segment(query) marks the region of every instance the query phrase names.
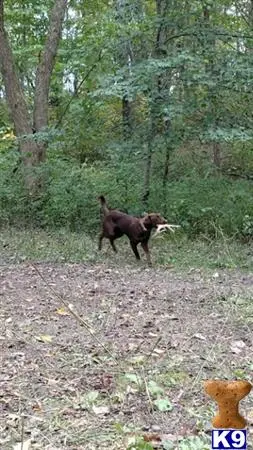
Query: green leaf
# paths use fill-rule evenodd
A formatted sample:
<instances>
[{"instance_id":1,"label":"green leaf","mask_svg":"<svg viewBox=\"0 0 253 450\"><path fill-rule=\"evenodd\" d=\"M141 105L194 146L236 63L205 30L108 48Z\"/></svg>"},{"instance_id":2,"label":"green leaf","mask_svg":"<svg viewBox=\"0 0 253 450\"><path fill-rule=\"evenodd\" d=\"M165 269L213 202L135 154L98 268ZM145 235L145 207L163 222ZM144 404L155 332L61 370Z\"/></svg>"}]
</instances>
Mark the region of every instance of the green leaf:
<instances>
[{"instance_id":1,"label":"green leaf","mask_svg":"<svg viewBox=\"0 0 253 450\"><path fill-rule=\"evenodd\" d=\"M148 388L151 394L154 395L160 395L164 393L164 389L163 389L158 385L157 384L155 381L152 380L148 382Z\"/></svg>"},{"instance_id":2,"label":"green leaf","mask_svg":"<svg viewBox=\"0 0 253 450\"><path fill-rule=\"evenodd\" d=\"M163 412L167 411L171 411L173 409L173 405L171 403L168 398L159 398L154 401L154 405L156 406L159 411Z\"/></svg>"},{"instance_id":3,"label":"green leaf","mask_svg":"<svg viewBox=\"0 0 253 450\"><path fill-rule=\"evenodd\" d=\"M89 409L94 403L97 399L99 395L99 392L97 391L91 391L89 392L83 396L82 397L80 404L83 409Z\"/></svg>"},{"instance_id":4,"label":"green leaf","mask_svg":"<svg viewBox=\"0 0 253 450\"><path fill-rule=\"evenodd\" d=\"M179 446L179 450L206 450L210 449L210 443L208 446L208 443L199 437L197 436L191 436L191 437L184 439L180 442Z\"/></svg>"},{"instance_id":5,"label":"green leaf","mask_svg":"<svg viewBox=\"0 0 253 450\"><path fill-rule=\"evenodd\" d=\"M133 373L126 373L124 376L126 379L134 383L139 385L142 384L142 380L141 379L137 374Z\"/></svg>"}]
</instances>

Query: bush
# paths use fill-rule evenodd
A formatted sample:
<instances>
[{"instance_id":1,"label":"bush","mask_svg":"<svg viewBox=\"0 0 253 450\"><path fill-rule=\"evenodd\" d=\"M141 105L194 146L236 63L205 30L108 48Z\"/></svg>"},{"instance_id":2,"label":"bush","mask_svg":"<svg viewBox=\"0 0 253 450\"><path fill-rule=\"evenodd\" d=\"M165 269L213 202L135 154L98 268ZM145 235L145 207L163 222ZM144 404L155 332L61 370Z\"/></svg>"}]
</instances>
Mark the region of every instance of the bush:
<instances>
[{"instance_id":1,"label":"bush","mask_svg":"<svg viewBox=\"0 0 253 450\"><path fill-rule=\"evenodd\" d=\"M179 181L168 184L165 193L160 184L153 184L150 202L151 209L158 209L159 203L163 208L163 213L173 222L181 224L187 233L191 236L195 236L199 234L205 234L213 236L221 232L229 236L252 236L253 212L253 204L252 199L253 191L253 187L252 183L245 180L233 181L219 177L212 176L211 178L202 179L194 178ZM161 193L158 199L157 192Z\"/></svg>"},{"instance_id":2,"label":"bush","mask_svg":"<svg viewBox=\"0 0 253 450\"><path fill-rule=\"evenodd\" d=\"M140 201L142 188L139 165L128 162L124 162L110 167L79 165L72 161L58 159L47 163L40 167L41 175L47 180L43 192L36 200L32 201L26 194L19 171L12 173L17 161L3 153L0 162L0 202L1 214L0 225L35 226L53 229L63 227L76 231L93 232L98 229L100 221L99 206L97 199L98 195L102 194L106 195L110 206L124 209L133 214L139 214L143 212L142 206ZM164 188L159 178L152 177L149 205L149 211L158 211L165 215L171 223L181 224L184 232L192 237L202 234L213 236L222 233L228 236L234 236L248 238L252 237L253 227L253 187L250 181L233 181L213 175L205 179L189 175L181 180L171 182Z\"/></svg>"},{"instance_id":3,"label":"bush","mask_svg":"<svg viewBox=\"0 0 253 450\"><path fill-rule=\"evenodd\" d=\"M121 176L120 172L112 169L105 170L98 166L89 167L84 164L79 166L71 161L60 161L48 162L39 168L41 178L47 180L41 195L32 201L27 195L19 172L12 174L15 166L12 162L5 160L4 168L0 166L0 201L1 215L0 222L2 226L7 224L21 226L21 227L29 225L52 228L65 227L76 231L80 230L93 231L98 227L100 222L99 205L97 198L100 194L105 194L111 206L129 209L137 209L139 196L138 190L131 181L131 176Z\"/></svg>"}]
</instances>

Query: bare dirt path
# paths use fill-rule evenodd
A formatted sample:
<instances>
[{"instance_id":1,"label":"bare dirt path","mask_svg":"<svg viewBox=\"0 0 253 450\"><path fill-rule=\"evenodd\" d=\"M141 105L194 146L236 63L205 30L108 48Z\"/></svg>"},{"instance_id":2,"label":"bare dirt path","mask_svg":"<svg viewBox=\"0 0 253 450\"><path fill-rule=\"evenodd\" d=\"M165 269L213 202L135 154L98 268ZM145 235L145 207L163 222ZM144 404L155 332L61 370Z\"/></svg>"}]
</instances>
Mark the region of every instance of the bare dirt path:
<instances>
[{"instance_id":1,"label":"bare dirt path","mask_svg":"<svg viewBox=\"0 0 253 450\"><path fill-rule=\"evenodd\" d=\"M117 268L109 263L92 265L74 264L37 264L44 281L32 265L26 264L7 265L0 267L0 344L1 348L0 397L0 449L10 450L21 439L23 423L23 440L31 439L31 448L53 450L58 449L126 449L133 434L146 437L150 431L154 434L157 448L199 448L195 446L181 447L189 439L200 439L200 447L208 438L209 422L216 408L203 393L202 380L214 377L252 379L253 363L253 274L236 271L209 271L193 270L187 273L168 270L129 266ZM73 305L74 310L85 320L107 351L88 332L63 306L51 288ZM244 413L253 421L253 393L243 403ZM160 438L167 441L167 447L158 442Z\"/></svg>"}]
</instances>

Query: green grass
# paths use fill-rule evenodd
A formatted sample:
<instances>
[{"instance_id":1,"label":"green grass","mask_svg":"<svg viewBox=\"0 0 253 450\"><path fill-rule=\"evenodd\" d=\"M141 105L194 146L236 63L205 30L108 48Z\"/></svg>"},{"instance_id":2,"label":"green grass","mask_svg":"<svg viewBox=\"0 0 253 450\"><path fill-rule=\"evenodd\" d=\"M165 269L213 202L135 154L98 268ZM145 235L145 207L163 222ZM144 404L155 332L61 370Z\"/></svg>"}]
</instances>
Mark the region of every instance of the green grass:
<instances>
[{"instance_id":1,"label":"green grass","mask_svg":"<svg viewBox=\"0 0 253 450\"><path fill-rule=\"evenodd\" d=\"M102 253L97 252L97 239L83 233L75 233L64 230L52 231L46 231L35 229L18 230L14 228L1 229L0 242L0 263L14 263L24 261L51 262L88 263L104 262L120 264L137 264L135 260L127 240L123 238L117 242L119 253L115 256L109 246L105 239ZM162 266L168 269L172 267L179 270L227 268L232 269L237 268L247 270L253 270L253 244L244 244L221 236L215 240L200 239L196 240L189 240L183 234L167 235L163 234L151 240L150 244L154 266ZM142 254L142 260L141 264L145 264L145 258Z\"/></svg>"}]
</instances>

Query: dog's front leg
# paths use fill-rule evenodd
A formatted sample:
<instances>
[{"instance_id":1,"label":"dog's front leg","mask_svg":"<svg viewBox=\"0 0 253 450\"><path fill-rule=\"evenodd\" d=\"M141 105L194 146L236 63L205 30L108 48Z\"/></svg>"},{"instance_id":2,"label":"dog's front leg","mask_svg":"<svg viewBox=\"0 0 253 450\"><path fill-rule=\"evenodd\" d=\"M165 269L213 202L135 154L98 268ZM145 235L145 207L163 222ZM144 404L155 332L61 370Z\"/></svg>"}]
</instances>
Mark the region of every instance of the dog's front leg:
<instances>
[{"instance_id":1,"label":"dog's front leg","mask_svg":"<svg viewBox=\"0 0 253 450\"><path fill-rule=\"evenodd\" d=\"M131 241L130 240L130 244L133 251L137 260L140 260L140 256L137 248L137 244Z\"/></svg>"},{"instance_id":2,"label":"dog's front leg","mask_svg":"<svg viewBox=\"0 0 253 450\"><path fill-rule=\"evenodd\" d=\"M147 259L149 265L152 265L151 260L150 254L148 246L148 243L146 242L141 242L141 245L146 255Z\"/></svg>"}]
</instances>

